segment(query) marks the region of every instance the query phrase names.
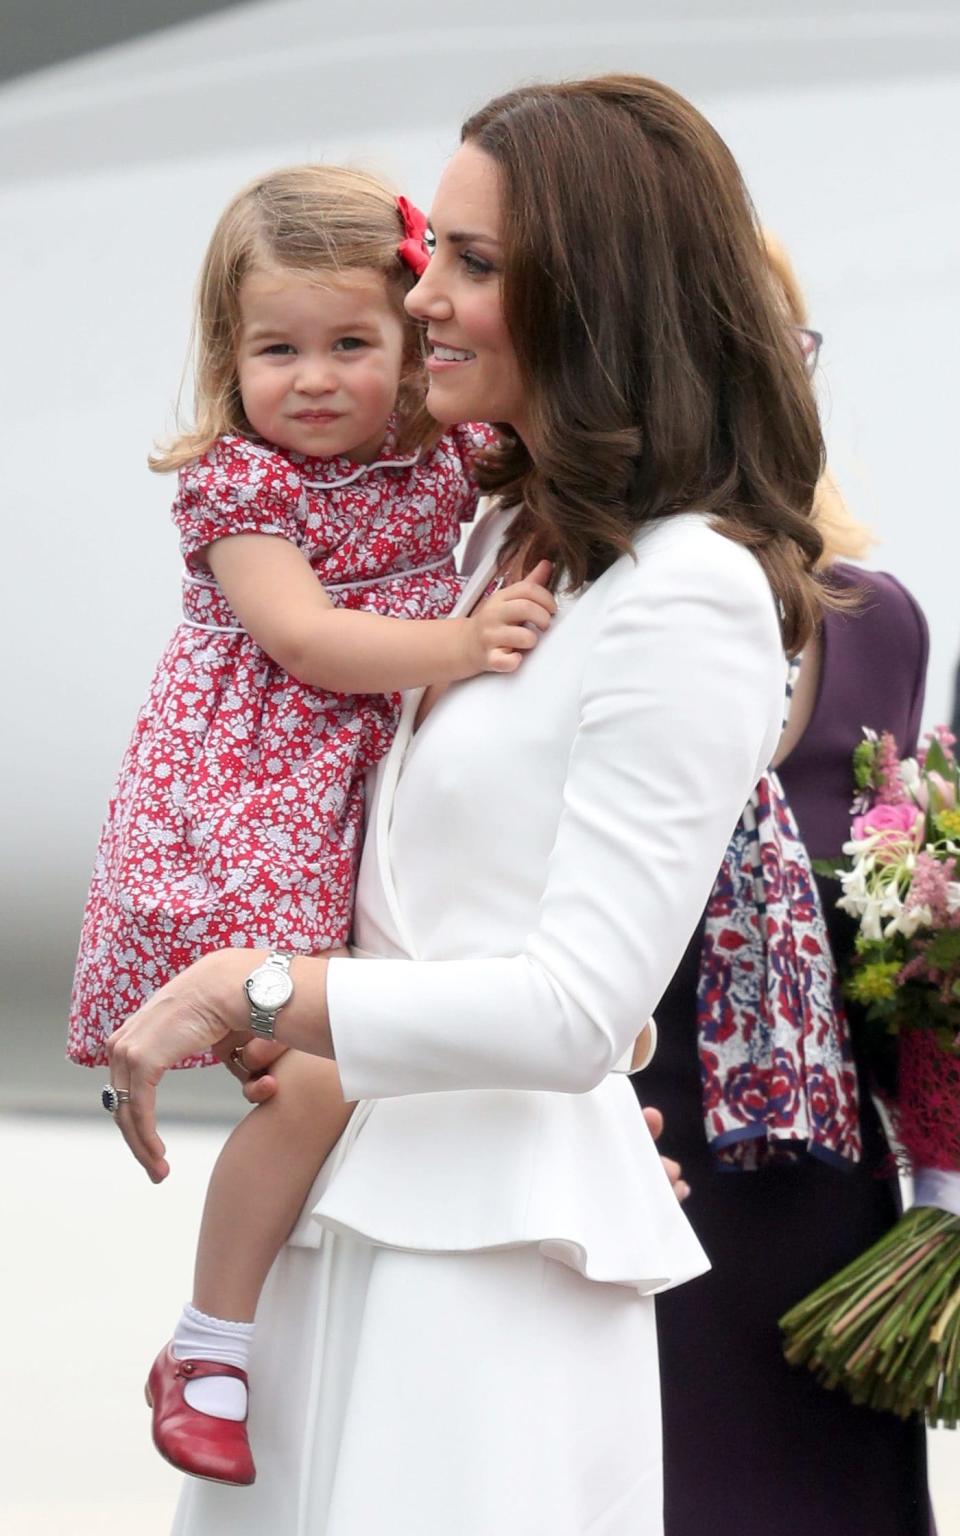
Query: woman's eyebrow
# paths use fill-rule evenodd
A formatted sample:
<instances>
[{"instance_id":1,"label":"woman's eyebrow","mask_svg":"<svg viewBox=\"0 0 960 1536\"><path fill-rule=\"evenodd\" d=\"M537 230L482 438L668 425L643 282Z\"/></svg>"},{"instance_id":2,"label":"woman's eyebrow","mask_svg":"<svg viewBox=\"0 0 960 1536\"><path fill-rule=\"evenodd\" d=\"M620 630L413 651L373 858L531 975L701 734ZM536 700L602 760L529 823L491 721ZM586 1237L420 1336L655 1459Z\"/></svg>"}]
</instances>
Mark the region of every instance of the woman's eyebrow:
<instances>
[{"instance_id":1,"label":"woman's eyebrow","mask_svg":"<svg viewBox=\"0 0 960 1536\"><path fill-rule=\"evenodd\" d=\"M446 236L447 242L455 244L463 244L481 242L496 246L500 245L499 241L491 235L478 232L451 231Z\"/></svg>"}]
</instances>

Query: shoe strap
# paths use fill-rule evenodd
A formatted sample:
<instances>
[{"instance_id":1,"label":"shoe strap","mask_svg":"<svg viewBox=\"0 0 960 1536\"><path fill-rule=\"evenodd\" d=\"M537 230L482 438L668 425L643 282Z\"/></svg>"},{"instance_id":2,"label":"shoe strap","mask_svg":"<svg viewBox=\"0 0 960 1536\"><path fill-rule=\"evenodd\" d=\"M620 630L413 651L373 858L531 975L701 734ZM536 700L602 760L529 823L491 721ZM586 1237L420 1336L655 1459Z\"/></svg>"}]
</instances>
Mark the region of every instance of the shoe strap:
<instances>
[{"instance_id":1,"label":"shoe strap","mask_svg":"<svg viewBox=\"0 0 960 1536\"><path fill-rule=\"evenodd\" d=\"M248 1385L248 1377L245 1371L231 1364L199 1359L176 1360L175 1377L184 1377L188 1380L209 1377L232 1377L241 1381L244 1385Z\"/></svg>"}]
</instances>

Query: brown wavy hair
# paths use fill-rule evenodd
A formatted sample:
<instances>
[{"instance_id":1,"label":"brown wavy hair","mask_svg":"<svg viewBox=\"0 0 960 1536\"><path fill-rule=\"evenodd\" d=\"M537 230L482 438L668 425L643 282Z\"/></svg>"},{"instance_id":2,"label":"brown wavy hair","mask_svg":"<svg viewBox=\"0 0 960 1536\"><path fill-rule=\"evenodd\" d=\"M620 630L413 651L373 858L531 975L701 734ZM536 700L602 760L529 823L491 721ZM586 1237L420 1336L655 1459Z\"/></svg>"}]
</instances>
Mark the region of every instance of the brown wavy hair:
<instances>
[{"instance_id":1,"label":"brown wavy hair","mask_svg":"<svg viewBox=\"0 0 960 1536\"><path fill-rule=\"evenodd\" d=\"M262 270L319 278L360 270L380 272L405 324L405 346L397 408L399 449L408 452L434 441L441 433L424 408L425 386L420 329L403 310L403 299L416 280L396 251L405 234L395 194L370 174L353 169L316 163L275 170L250 182L232 200L219 219L208 246L197 287L193 333L195 391L194 422L147 460L158 473L173 470L205 452L222 435L256 436L244 413L237 370L237 341L241 321L239 295L243 280L251 271Z\"/></svg>"},{"instance_id":2,"label":"brown wavy hair","mask_svg":"<svg viewBox=\"0 0 960 1536\"><path fill-rule=\"evenodd\" d=\"M796 342L773 291L756 216L734 158L718 134L694 107L669 87L634 75L612 75L595 79L525 87L497 98L466 121L461 136L495 160L501 181L504 312L529 397L534 458L524 443L508 435L481 465L482 488L521 505L511 532L511 551L553 558L567 585L576 588L632 549L636 530L655 519L690 509L709 513L717 530L755 551L779 602L786 651L798 651L817 623L824 598L814 572L823 544L809 513L824 457L816 406Z\"/></svg>"}]
</instances>

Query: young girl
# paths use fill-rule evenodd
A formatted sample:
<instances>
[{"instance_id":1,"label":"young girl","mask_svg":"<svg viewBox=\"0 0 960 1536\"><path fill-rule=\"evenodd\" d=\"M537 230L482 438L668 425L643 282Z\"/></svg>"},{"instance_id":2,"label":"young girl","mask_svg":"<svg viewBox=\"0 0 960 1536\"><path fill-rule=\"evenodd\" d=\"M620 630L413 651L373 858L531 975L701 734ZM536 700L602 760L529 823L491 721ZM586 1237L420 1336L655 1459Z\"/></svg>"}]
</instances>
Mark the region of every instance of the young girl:
<instances>
[{"instance_id":1,"label":"young girl","mask_svg":"<svg viewBox=\"0 0 960 1536\"><path fill-rule=\"evenodd\" d=\"M440 437L422 408L420 341L402 301L428 261L423 215L363 173L308 165L268 175L244 189L223 214L207 252L197 296L197 427L151 461L154 470L180 470L173 516L182 538L184 616L157 670L123 765L104 828L83 926L71 1008L69 1056L86 1066L105 1063L104 1040L162 984L201 954L225 946L278 950L273 967L347 942L362 821L364 773L386 752L398 719L398 690L515 668L550 620L554 600L533 578L490 595L469 618L445 618L460 592L452 555L463 521L476 509L472 454L493 436L486 428L457 428ZM282 1063L285 1092L235 1130L215 1171L201 1234L193 1302L151 1375L155 1440L163 1455L188 1472L244 1484L255 1477L246 1436L246 1352L261 1284L322 1162L349 1118L334 1064L295 1054Z\"/></svg>"}]
</instances>

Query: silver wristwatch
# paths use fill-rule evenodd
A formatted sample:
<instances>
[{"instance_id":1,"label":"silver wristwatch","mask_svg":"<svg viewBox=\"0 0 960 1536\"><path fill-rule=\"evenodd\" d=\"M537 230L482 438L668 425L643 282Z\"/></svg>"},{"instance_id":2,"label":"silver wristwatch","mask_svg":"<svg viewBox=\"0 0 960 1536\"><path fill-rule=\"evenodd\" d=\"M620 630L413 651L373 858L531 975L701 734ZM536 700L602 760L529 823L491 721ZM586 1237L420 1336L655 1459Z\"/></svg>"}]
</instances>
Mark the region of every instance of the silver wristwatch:
<instances>
[{"instance_id":1,"label":"silver wristwatch","mask_svg":"<svg viewBox=\"0 0 960 1536\"><path fill-rule=\"evenodd\" d=\"M274 1039L277 1012L289 1001L293 994L293 983L290 973L291 956L272 951L265 961L253 971L243 984L250 1008L249 1027L259 1038Z\"/></svg>"}]
</instances>

